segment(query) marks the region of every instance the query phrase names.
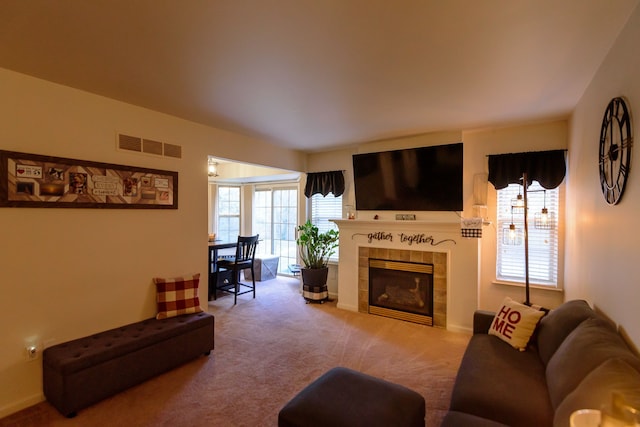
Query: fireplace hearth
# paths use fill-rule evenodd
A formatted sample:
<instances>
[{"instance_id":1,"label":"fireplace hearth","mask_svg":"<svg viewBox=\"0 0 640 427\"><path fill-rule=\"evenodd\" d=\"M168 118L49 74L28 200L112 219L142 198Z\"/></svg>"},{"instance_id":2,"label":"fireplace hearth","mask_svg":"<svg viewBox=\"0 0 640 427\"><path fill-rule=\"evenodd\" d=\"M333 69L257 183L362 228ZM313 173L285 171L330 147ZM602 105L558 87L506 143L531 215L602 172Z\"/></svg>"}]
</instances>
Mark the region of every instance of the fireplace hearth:
<instances>
[{"instance_id":1,"label":"fireplace hearth","mask_svg":"<svg viewBox=\"0 0 640 427\"><path fill-rule=\"evenodd\" d=\"M369 258L369 313L433 326L433 265L425 263Z\"/></svg>"}]
</instances>

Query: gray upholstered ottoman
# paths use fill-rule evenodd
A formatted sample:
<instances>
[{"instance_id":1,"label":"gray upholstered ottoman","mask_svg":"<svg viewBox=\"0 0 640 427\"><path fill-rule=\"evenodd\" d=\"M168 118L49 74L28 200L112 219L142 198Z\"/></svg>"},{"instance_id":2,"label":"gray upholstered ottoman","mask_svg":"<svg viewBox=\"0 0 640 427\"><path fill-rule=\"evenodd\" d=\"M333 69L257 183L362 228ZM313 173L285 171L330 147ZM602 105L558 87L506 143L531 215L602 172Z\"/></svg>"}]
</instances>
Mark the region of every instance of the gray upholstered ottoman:
<instances>
[{"instance_id":1,"label":"gray upholstered ottoman","mask_svg":"<svg viewBox=\"0 0 640 427\"><path fill-rule=\"evenodd\" d=\"M306 387L280 410L278 418L278 427L378 427L425 427L425 401L421 395L405 387L343 367L337 367L328 371Z\"/></svg>"},{"instance_id":2,"label":"gray upholstered ottoman","mask_svg":"<svg viewBox=\"0 0 640 427\"><path fill-rule=\"evenodd\" d=\"M254 261L255 281L266 281L277 278L279 260L279 256L275 255L261 255L256 255ZM244 276L245 280L252 280L252 274L251 269L244 270Z\"/></svg>"}]
</instances>

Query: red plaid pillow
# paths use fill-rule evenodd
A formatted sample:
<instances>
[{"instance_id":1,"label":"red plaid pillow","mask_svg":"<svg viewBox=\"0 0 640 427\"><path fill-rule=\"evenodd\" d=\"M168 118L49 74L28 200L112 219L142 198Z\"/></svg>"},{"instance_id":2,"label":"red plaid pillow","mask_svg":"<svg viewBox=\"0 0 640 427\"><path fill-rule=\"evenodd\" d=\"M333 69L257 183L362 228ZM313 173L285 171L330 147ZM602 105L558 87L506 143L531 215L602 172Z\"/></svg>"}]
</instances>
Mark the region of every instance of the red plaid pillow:
<instances>
[{"instance_id":1,"label":"red plaid pillow","mask_svg":"<svg viewBox=\"0 0 640 427\"><path fill-rule=\"evenodd\" d=\"M198 289L200 273L190 276L178 277L169 279L159 278L154 278L153 280L156 286L157 294L157 319L163 319L180 315L201 312L198 294Z\"/></svg>"}]
</instances>

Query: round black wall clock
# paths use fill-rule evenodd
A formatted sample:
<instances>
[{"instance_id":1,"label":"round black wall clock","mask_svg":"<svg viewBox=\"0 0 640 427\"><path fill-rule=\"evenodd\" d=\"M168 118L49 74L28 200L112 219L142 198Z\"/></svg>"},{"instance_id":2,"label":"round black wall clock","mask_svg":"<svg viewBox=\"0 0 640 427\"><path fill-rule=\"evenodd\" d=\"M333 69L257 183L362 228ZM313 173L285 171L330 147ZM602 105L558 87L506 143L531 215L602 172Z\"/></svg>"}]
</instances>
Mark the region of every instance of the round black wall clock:
<instances>
[{"instance_id":1,"label":"round black wall clock","mask_svg":"<svg viewBox=\"0 0 640 427\"><path fill-rule=\"evenodd\" d=\"M618 97L612 99L605 110L601 128L599 147L599 166L601 189L607 204L615 205L621 200L629 174L632 142L632 125L629 111L623 98Z\"/></svg>"}]
</instances>

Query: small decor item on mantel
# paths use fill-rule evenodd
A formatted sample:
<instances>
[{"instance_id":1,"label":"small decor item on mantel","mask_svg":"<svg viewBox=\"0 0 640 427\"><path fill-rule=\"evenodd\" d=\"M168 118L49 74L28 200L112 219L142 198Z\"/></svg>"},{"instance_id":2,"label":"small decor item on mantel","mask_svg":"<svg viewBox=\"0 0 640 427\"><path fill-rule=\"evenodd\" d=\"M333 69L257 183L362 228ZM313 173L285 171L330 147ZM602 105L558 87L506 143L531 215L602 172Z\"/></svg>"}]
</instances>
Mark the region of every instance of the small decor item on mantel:
<instances>
[{"instance_id":1,"label":"small decor item on mantel","mask_svg":"<svg viewBox=\"0 0 640 427\"><path fill-rule=\"evenodd\" d=\"M350 220L354 220L356 217L356 212L352 205L348 205L346 206L347 212L347 218Z\"/></svg>"},{"instance_id":2,"label":"small decor item on mantel","mask_svg":"<svg viewBox=\"0 0 640 427\"><path fill-rule=\"evenodd\" d=\"M299 248L299 252L303 265L301 272L303 287L303 296L307 302L323 302L328 299L328 290L326 285L328 274L328 269L327 265L330 257L335 253L335 250L338 246L339 233L335 230L330 230L321 234L318 228L308 220L305 224L298 226L296 242Z\"/></svg>"},{"instance_id":3,"label":"small decor item on mantel","mask_svg":"<svg viewBox=\"0 0 640 427\"><path fill-rule=\"evenodd\" d=\"M482 238L482 233L483 219L478 217L471 218L461 218L461 236L468 238Z\"/></svg>"}]
</instances>

